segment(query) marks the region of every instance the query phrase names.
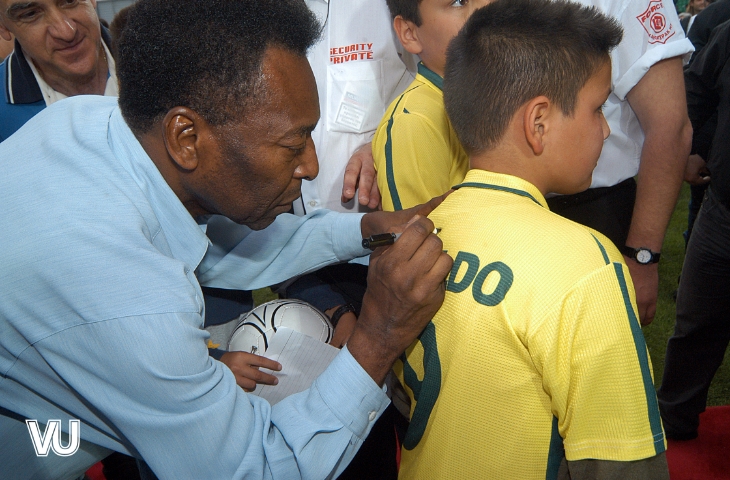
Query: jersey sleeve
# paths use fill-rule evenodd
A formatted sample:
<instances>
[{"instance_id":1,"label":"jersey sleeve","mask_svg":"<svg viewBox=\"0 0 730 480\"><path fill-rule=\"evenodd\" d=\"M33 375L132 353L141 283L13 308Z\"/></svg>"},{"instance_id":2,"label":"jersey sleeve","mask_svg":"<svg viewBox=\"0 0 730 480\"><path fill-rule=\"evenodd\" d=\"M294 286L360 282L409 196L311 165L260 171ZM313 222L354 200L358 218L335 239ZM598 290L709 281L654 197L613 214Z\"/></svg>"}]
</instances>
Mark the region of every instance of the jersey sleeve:
<instances>
[{"instance_id":1,"label":"jersey sleeve","mask_svg":"<svg viewBox=\"0 0 730 480\"><path fill-rule=\"evenodd\" d=\"M549 312L530 335L530 350L537 369L541 371L545 390L551 398L551 409L558 422L558 429L564 445L566 460L571 461L589 459L632 461L655 456L665 451L664 436L660 419L648 352L636 313L634 289L626 265L616 260L582 278Z\"/></svg>"},{"instance_id":2,"label":"jersey sleeve","mask_svg":"<svg viewBox=\"0 0 730 480\"><path fill-rule=\"evenodd\" d=\"M458 155L459 144L444 136L443 131L436 126L432 120L421 114L408 112L401 107L400 112L396 106L396 111L383 121L376 134L373 145L373 152L377 173L378 186L381 193L383 210L394 211L408 208L426 202L436 196L442 195L451 188L451 172L453 161Z\"/></svg>"}]
</instances>

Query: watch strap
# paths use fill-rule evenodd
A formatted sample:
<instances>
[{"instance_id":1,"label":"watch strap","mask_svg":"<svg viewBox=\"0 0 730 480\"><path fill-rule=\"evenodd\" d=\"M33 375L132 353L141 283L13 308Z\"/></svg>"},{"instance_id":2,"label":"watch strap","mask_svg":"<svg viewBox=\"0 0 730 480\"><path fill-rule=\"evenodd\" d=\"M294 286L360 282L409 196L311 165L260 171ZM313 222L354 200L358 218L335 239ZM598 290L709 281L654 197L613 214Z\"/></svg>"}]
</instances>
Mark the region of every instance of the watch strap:
<instances>
[{"instance_id":1,"label":"watch strap","mask_svg":"<svg viewBox=\"0 0 730 480\"><path fill-rule=\"evenodd\" d=\"M353 305L349 303L342 305L333 312L330 321L333 327L336 327L341 317L346 313L350 312L355 313L355 309Z\"/></svg>"}]
</instances>

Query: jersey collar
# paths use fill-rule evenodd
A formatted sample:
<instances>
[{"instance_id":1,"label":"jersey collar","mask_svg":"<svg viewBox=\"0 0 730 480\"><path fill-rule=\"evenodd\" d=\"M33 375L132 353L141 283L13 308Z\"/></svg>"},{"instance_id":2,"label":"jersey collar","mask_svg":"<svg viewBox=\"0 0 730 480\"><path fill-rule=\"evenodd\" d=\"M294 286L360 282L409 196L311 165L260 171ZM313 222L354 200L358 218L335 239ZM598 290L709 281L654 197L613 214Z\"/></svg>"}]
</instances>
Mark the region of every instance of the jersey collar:
<instances>
[{"instance_id":1,"label":"jersey collar","mask_svg":"<svg viewBox=\"0 0 730 480\"><path fill-rule=\"evenodd\" d=\"M45 101L40 87L35 77L28 61L23 54L21 47L16 38L14 50L5 61L6 65L5 72L5 98L7 103L12 104L28 104ZM111 52L111 37L109 31L103 26L101 26L101 37Z\"/></svg>"},{"instance_id":2,"label":"jersey collar","mask_svg":"<svg viewBox=\"0 0 730 480\"><path fill-rule=\"evenodd\" d=\"M472 169L467 174L463 182L453 187L456 190L462 188L476 188L500 191L524 197L545 208L549 209L546 201L544 197L536 187L529 182L518 177L476 169Z\"/></svg>"},{"instance_id":3,"label":"jersey collar","mask_svg":"<svg viewBox=\"0 0 730 480\"><path fill-rule=\"evenodd\" d=\"M424 77L431 83L440 90L444 89L443 88L443 78L439 75L431 70L427 67L420 61L418 64L418 74Z\"/></svg>"}]
</instances>

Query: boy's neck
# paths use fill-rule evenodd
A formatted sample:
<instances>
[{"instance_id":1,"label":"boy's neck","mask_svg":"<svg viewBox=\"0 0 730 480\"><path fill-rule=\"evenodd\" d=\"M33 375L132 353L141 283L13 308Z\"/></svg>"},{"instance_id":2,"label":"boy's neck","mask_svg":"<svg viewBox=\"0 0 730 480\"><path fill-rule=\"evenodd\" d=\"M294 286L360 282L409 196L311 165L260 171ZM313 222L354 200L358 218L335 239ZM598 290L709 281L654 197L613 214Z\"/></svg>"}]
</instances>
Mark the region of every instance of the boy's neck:
<instances>
[{"instance_id":1,"label":"boy's neck","mask_svg":"<svg viewBox=\"0 0 730 480\"><path fill-rule=\"evenodd\" d=\"M502 144L495 148L470 156L470 169L478 169L503 174L509 175L520 178L532 184L545 196L549 190L546 185L542 174L538 159L528 158L514 146Z\"/></svg>"}]
</instances>

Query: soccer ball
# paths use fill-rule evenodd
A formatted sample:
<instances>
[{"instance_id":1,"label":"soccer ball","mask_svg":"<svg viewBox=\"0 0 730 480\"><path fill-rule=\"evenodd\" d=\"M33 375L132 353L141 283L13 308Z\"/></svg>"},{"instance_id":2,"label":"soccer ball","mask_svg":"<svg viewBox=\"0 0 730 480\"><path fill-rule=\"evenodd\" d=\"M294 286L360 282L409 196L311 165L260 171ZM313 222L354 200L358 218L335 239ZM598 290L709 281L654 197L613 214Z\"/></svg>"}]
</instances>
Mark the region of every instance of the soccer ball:
<instances>
[{"instance_id":1,"label":"soccer ball","mask_svg":"<svg viewBox=\"0 0 730 480\"><path fill-rule=\"evenodd\" d=\"M262 304L251 311L240 316L238 324L232 334L228 343L228 351L244 351L259 354L263 354L268 348L269 342L279 327L286 327L326 343L332 339L333 328L327 316L306 302L294 299L279 299Z\"/></svg>"}]
</instances>

